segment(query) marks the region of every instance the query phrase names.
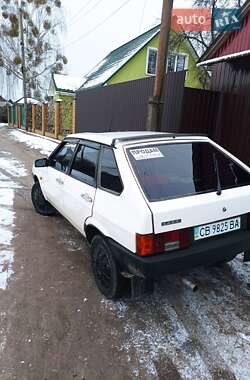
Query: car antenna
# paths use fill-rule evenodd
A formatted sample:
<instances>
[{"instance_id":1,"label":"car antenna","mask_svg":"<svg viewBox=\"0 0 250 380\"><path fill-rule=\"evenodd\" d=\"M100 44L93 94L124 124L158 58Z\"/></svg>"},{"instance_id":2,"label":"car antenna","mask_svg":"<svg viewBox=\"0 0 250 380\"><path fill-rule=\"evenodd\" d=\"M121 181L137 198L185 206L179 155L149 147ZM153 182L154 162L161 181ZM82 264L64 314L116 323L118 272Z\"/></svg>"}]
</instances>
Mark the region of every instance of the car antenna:
<instances>
[{"instance_id":1,"label":"car antenna","mask_svg":"<svg viewBox=\"0 0 250 380\"><path fill-rule=\"evenodd\" d=\"M216 155L217 154L213 153L214 166L216 175L217 177L217 194L219 197L222 193L221 183L220 178L219 170L218 161L216 157Z\"/></svg>"}]
</instances>

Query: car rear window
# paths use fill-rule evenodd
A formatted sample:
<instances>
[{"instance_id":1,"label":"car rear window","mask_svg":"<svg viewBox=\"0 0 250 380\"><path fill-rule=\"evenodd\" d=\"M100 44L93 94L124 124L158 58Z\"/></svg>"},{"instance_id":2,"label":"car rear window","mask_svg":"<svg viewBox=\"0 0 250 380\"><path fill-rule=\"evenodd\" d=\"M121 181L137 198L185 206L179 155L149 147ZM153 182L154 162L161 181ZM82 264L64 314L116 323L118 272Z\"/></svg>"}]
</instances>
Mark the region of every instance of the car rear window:
<instances>
[{"instance_id":1,"label":"car rear window","mask_svg":"<svg viewBox=\"0 0 250 380\"><path fill-rule=\"evenodd\" d=\"M218 191L218 186L222 190L235 187L250 185L250 174L229 157L216 148L212 144L205 142L191 142L187 143L160 144L149 146L141 146L134 148L128 149L128 155L133 167L135 173L145 193L150 201L157 201L208 192Z\"/></svg>"}]
</instances>

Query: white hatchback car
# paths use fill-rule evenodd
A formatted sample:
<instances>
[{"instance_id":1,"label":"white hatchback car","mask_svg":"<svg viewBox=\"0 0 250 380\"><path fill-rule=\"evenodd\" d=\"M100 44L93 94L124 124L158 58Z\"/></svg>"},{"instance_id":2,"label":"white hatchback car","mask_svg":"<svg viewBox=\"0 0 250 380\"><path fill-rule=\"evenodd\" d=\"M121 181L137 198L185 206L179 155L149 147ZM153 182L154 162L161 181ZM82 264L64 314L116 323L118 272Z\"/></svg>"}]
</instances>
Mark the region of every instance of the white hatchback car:
<instances>
[{"instance_id":1,"label":"white hatchback car","mask_svg":"<svg viewBox=\"0 0 250 380\"><path fill-rule=\"evenodd\" d=\"M86 133L71 135L65 139L48 158L36 160L33 169L33 174L35 183L32 189L32 199L36 211L43 215L52 215L57 210L76 228L85 236L91 247L92 267L97 286L108 299L117 297L126 278L154 278L164 274L176 272L199 265L204 265L231 261L238 253L245 252L245 261L250 261L250 169L235 157L206 137L198 136L143 132L109 133Z\"/></svg>"}]
</instances>

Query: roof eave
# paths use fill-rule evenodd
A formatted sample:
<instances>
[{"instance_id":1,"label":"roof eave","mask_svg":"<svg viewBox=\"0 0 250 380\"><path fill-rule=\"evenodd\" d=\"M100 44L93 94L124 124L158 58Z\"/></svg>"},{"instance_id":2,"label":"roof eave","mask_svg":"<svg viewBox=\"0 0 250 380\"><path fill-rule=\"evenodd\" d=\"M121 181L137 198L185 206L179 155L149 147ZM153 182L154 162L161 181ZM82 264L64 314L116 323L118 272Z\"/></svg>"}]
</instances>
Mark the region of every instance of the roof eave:
<instances>
[{"instance_id":1,"label":"roof eave","mask_svg":"<svg viewBox=\"0 0 250 380\"><path fill-rule=\"evenodd\" d=\"M151 38L151 39L146 42L146 43L142 45L140 49L133 54L119 69L104 81L100 83L97 85L88 88L84 87L84 84L88 82L87 81L84 83L82 85L79 89L80 90L93 88L97 87L101 87L103 86L115 75L129 62L130 62L133 57L137 54L149 43L160 33L160 30L156 32L155 33ZM116 49L110 52L108 56L103 59L105 59L106 58L115 51L120 48L126 45L127 43L123 45L122 45ZM139 37L141 36L139 36L128 42L130 43ZM157 25L153 28L152 29L156 28L160 26L160 25L161 24ZM146 33L149 31L145 32Z\"/></svg>"},{"instance_id":2,"label":"roof eave","mask_svg":"<svg viewBox=\"0 0 250 380\"><path fill-rule=\"evenodd\" d=\"M198 67L207 65L218 64L218 63L232 61L238 58L241 58L246 57L250 55L250 50L246 50L240 52L227 55L226 55L208 60L204 61L201 62L197 64Z\"/></svg>"},{"instance_id":3,"label":"roof eave","mask_svg":"<svg viewBox=\"0 0 250 380\"><path fill-rule=\"evenodd\" d=\"M56 92L59 92L57 93L68 95L66 94L72 95L70 94L75 94L75 91L66 89L58 88Z\"/></svg>"}]
</instances>

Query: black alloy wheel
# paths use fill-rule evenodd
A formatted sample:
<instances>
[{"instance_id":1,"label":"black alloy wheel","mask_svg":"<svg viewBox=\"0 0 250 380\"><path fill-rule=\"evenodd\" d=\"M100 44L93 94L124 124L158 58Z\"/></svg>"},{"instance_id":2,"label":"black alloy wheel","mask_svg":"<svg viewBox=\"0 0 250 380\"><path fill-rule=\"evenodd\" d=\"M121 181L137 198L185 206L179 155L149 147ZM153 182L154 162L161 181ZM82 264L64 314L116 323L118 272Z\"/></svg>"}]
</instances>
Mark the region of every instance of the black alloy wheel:
<instances>
[{"instance_id":1,"label":"black alloy wheel","mask_svg":"<svg viewBox=\"0 0 250 380\"><path fill-rule=\"evenodd\" d=\"M117 264L113 256L107 243L104 238L100 236L95 236L91 244L91 252L92 268L94 276L97 286L100 291L106 298L111 299L117 299L121 294L122 287L124 280L121 275Z\"/></svg>"}]
</instances>

